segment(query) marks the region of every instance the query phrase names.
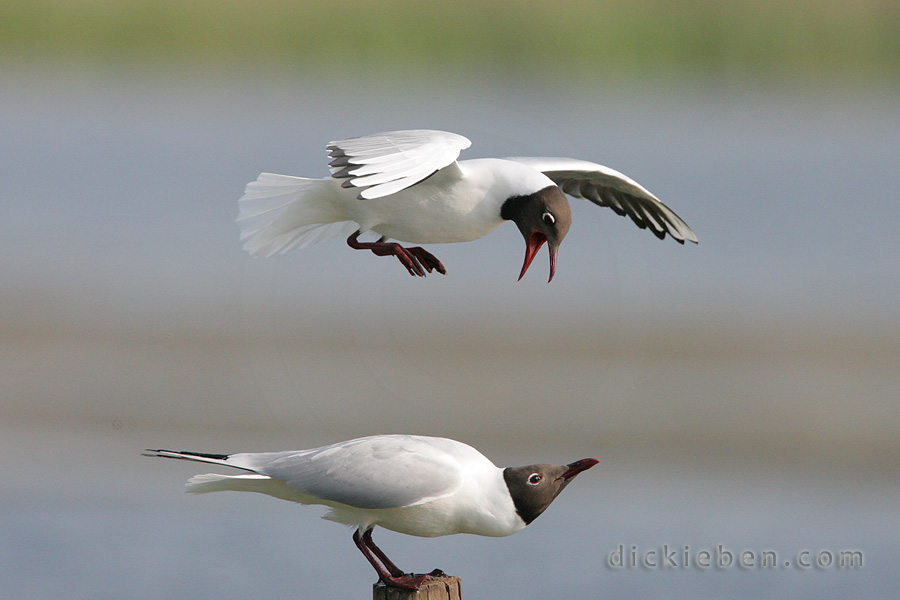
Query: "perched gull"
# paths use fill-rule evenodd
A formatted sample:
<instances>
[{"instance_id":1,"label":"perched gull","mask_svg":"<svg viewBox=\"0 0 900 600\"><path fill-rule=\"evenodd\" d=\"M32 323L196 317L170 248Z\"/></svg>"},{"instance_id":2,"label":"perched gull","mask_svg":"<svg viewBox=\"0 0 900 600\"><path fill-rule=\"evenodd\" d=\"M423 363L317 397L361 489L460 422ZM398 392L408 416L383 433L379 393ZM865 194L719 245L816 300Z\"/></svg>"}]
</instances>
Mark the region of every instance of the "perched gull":
<instances>
[{"instance_id":1,"label":"perched gull","mask_svg":"<svg viewBox=\"0 0 900 600\"><path fill-rule=\"evenodd\" d=\"M518 279L525 273L540 247L547 242L550 255L550 280L554 277L558 247L571 225L571 212L565 193L613 209L617 214L630 217L640 228L649 228L660 240L667 234L680 243L698 241L694 233L678 216L641 185L617 171L595 163L567 158L488 158L457 161L460 151L471 146L468 138L452 133L429 130L412 130L381 133L328 143L332 178L316 179L264 173L248 185L239 202L239 222L245 250L254 256L269 256L305 246L333 236L350 234L346 242L354 249L367 249L380 256L395 255L412 275L424 276L434 270L446 274L443 263L421 247L404 247L388 238L414 244L427 244L471 241L491 233L505 221L515 221L526 242L525 260ZM360 242L359 234L370 231L382 236L375 242Z\"/></svg>"},{"instance_id":2,"label":"perched gull","mask_svg":"<svg viewBox=\"0 0 900 600\"><path fill-rule=\"evenodd\" d=\"M387 586L415 589L440 570L425 574L403 573L372 541L372 529L377 526L410 535L428 537L467 533L489 536L506 536L517 532L537 518L576 475L598 463L592 457L561 466L541 464L501 469L472 447L451 439L406 435L375 435L308 450L260 453L216 454L147 449L144 454L234 467L249 472L241 475L201 474L188 480L187 493L202 493L227 490L257 492L300 503L325 505L331 509L323 518L356 527L353 540Z\"/></svg>"}]
</instances>

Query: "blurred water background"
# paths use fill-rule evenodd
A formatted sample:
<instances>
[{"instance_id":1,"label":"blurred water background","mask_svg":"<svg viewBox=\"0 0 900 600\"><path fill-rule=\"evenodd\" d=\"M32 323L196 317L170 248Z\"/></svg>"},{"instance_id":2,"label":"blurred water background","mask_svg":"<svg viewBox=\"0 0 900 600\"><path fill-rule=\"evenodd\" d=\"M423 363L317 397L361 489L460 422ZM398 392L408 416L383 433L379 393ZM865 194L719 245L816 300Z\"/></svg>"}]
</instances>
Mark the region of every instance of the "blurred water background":
<instances>
[{"instance_id":1,"label":"blurred water background","mask_svg":"<svg viewBox=\"0 0 900 600\"><path fill-rule=\"evenodd\" d=\"M883 598L895 594L900 546L900 302L900 94L900 28L895 4L874 2L598 3L465 3L454 5L371 3L132 2L0 2L0 132L0 457L0 578L10 598L366 598L374 576L342 528L316 518L323 511L247 494L186 497L182 482L205 467L139 457L146 446L219 452L299 449L372 433L405 432L447 436L472 443L499 464L601 459L524 533L500 540L462 536L424 541L381 531L375 537L401 567L421 571L439 567L462 577L466 597ZM698 247L659 241L611 212L573 199L574 224L560 251L558 275L548 286L546 251L517 283L524 243L511 225L475 243L429 247L448 267L447 277L410 278L396 261L352 251L339 239L265 261L242 253L234 220L243 186L261 171L324 177L326 141L397 128L436 128L462 133L474 142L463 158L518 155L570 156L603 163L640 181L683 217L701 238ZM778 552L778 568L610 568L606 560L620 545L629 548ZM812 562L823 552L862 551L863 568L798 566L803 550Z\"/></svg>"}]
</instances>

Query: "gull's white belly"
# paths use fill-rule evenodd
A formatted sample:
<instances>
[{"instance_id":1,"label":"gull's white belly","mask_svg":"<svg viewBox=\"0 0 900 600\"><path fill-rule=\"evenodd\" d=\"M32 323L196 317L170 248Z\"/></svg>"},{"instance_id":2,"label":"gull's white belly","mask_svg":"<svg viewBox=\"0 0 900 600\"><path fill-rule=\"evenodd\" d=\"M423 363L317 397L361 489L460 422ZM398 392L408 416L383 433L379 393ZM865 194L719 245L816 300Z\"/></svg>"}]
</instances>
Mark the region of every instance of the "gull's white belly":
<instances>
[{"instance_id":1,"label":"gull's white belly","mask_svg":"<svg viewBox=\"0 0 900 600\"><path fill-rule=\"evenodd\" d=\"M342 202L350 218L360 224L362 231L370 230L389 238L404 242L424 244L460 242L475 240L492 232L504 222L500 215L500 205L487 197L487 190L465 179L449 178L439 172L430 178L402 191L382 198L363 200L357 198L358 189L342 189Z\"/></svg>"}]
</instances>

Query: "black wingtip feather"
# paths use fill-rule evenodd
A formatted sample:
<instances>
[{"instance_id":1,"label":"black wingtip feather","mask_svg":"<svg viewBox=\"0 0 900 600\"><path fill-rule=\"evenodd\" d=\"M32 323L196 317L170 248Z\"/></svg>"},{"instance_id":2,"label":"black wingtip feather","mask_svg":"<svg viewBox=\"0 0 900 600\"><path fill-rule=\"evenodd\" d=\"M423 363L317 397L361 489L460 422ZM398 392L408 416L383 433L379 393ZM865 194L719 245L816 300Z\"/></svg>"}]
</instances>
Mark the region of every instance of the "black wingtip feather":
<instances>
[{"instance_id":1,"label":"black wingtip feather","mask_svg":"<svg viewBox=\"0 0 900 600\"><path fill-rule=\"evenodd\" d=\"M335 158L329 162L329 167L344 167L350 164L350 158L346 156L342 155Z\"/></svg>"},{"instance_id":2,"label":"black wingtip feather","mask_svg":"<svg viewBox=\"0 0 900 600\"><path fill-rule=\"evenodd\" d=\"M344 178L348 178L352 176L350 171L358 167L352 164L344 166L337 171L331 174L332 177L338 179Z\"/></svg>"},{"instance_id":3,"label":"black wingtip feather","mask_svg":"<svg viewBox=\"0 0 900 600\"><path fill-rule=\"evenodd\" d=\"M227 460L230 455L226 454L200 453L198 452L180 451L179 454L190 456L195 456L203 458L207 458L217 460Z\"/></svg>"}]
</instances>

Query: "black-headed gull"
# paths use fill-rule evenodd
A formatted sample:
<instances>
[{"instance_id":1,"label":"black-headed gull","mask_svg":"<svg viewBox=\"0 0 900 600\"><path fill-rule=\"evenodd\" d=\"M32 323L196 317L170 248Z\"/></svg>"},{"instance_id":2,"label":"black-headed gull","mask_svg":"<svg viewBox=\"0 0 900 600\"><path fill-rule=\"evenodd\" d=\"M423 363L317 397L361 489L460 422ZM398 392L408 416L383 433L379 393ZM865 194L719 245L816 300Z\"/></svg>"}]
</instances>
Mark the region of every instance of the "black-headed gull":
<instances>
[{"instance_id":1,"label":"black-headed gull","mask_svg":"<svg viewBox=\"0 0 900 600\"><path fill-rule=\"evenodd\" d=\"M506 221L514 221L526 240L526 255L519 279L523 276L540 247L547 242L550 255L550 281L555 273L557 249L571 225L571 213L565 194L584 198L630 218L640 227L650 229L660 240L668 233L676 242L697 242L697 237L678 216L641 185L617 171L595 163L567 158L488 158L457 161L460 151L472 145L468 138L452 133L429 130L395 131L330 142L326 147L330 156L331 178L313 179L265 173L246 186L245 194L240 199L238 221L245 250L254 256L269 256L312 244L328 237L350 234L347 242L354 249L367 249L380 256L395 255L412 275L424 276L434 270L446 274L443 263L421 247L404 247L387 239L417 244L472 241L486 235ZM361 242L358 235L370 231L382 236L375 242Z\"/></svg>"},{"instance_id":2,"label":"black-headed gull","mask_svg":"<svg viewBox=\"0 0 900 600\"><path fill-rule=\"evenodd\" d=\"M187 493L203 493L228 490L257 492L300 503L325 505L331 509L323 518L356 527L353 541L375 569L381 581L387 586L416 589L438 570L426 575L405 573L394 565L372 540L372 529L378 526L409 535L431 537L462 533L490 536L507 536L519 531L538 517L577 474L597 464L597 459L584 459L562 466L541 464L501 469L472 447L452 439L407 435L375 435L308 450L264 453L217 454L147 450L144 455L188 460L239 468L249 473L238 475L205 474L192 477L187 484Z\"/></svg>"}]
</instances>

